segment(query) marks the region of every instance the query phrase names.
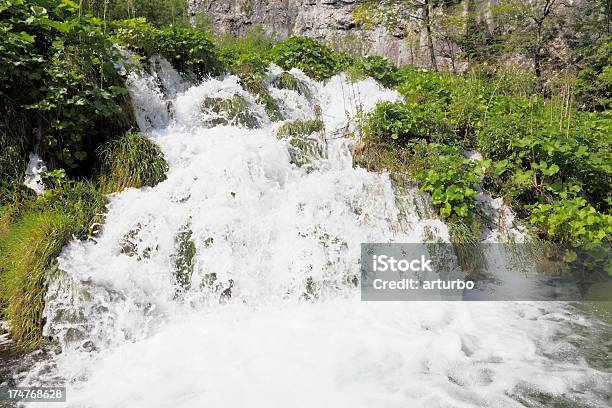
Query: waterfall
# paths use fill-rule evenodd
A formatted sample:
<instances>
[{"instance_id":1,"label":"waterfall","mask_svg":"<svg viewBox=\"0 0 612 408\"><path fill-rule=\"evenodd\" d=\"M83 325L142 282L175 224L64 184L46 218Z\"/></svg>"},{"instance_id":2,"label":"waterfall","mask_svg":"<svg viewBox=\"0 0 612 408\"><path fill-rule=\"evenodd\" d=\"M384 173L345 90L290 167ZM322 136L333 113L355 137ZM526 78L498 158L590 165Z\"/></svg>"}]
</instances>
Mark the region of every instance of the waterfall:
<instances>
[{"instance_id":1,"label":"waterfall","mask_svg":"<svg viewBox=\"0 0 612 408\"><path fill-rule=\"evenodd\" d=\"M247 406L346 407L512 407L546 398L600 401L610 378L586 365L576 347L567 341L550 341L572 324L589 325L561 304L526 302L360 302L358 285L361 242L449 242L449 232L414 186L394 187L388 174L372 173L353 166L352 153L356 114L369 111L381 100L397 100L401 96L370 79L351 84L343 73L323 82L315 82L296 69L291 71L306 91L279 89L273 84L281 69L271 66L267 83L270 95L278 100L284 120L311 119L319 112L326 132L313 135L303 142L315 147L301 151L309 166L295 161L296 144L275 134L282 122L272 120L255 97L241 87L238 77L228 75L189 85L164 60L156 60L152 73L132 77L129 81L140 130L160 146L169 165L167 179L155 187L128 190L110 196L105 224L100 235L87 241L71 241L58 258L61 273L50 283L46 301L44 334L57 339L62 352L41 363L23 378L22 383L66 384L68 407L242 407ZM204 101L239 100L246 104L251 127L240 125ZM187 239L195 249L187 284L177 279L182 246Z\"/></svg>"}]
</instances>

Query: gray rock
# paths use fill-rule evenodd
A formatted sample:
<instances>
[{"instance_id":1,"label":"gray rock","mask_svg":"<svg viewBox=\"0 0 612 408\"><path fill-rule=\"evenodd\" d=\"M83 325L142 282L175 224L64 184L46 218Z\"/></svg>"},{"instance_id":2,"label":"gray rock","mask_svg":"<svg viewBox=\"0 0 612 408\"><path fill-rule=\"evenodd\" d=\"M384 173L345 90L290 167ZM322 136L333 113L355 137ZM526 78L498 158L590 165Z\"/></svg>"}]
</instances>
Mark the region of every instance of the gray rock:
<instances>
[{"instance_id":1,"label":"gray rock","mask_svg":"<svg viewBox=\"0 0 612 408\"><path fill-rule=\"evenodd\" d=\"M415 19L407 23L401 31L391 32L381 27L371 30L365 30L354 21L352 13L359 4L357 0L187 0L190 14L194 15L198 12L206 12L215 22L215 30L219 32L230 32L240 35L256 24L262 24L268 33L274 33L280 40L292 35L304 35L328 42L338 50L348 52L354 56L373 55L383 55L394 63L400 65L408 63L423 67L429 67L430 63L425 34L421 21ZM435 7L434 18L452 10L455 13L467 13L469 8L483 11L478 17L493 25L492 17L486 12L499 0L461 0L444 7ZM433 39L438 58L437 64L442 69L451 67L451 57L460 50L456 45L449 53L448 44L441 35ZM245 13L244 3L248 2L249 13ZM459 71L463 68L455 66Z\"/></svg>"}]
</instances>

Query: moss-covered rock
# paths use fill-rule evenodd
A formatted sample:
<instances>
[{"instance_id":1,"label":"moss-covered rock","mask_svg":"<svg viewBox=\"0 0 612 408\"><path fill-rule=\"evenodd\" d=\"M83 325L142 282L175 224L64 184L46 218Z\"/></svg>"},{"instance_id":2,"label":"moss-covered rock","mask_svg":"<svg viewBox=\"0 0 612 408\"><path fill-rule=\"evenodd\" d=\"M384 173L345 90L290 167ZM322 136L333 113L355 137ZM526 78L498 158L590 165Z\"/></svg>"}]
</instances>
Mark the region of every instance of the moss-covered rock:
<instances>
[{"instance_id":1,"label":"moss-covered rock","mask_svg":"<svg viewBox=\"0 0 612 408\"><path fill-rule=\"evenodd\" d=\"M101 174L100 181L103 191L107 193L121 191L126 188L133 187L153 186L166 179L165 173L169 168L159 147L149 139L137 134L132 134L122 138L114 140L104 145L100 151Z\"/></svg>"},{"instance_id":2,"label":"moss-covered rock","mask_svg":"<svg viewBox=\"0 0 612 408\"><path fill-rule=\"evenodd\" d=\"M177 250L174 261L176 282L181 289L185 290L189 288L191 284L191 279L194 268L194 260L196 253L196 247L192 237L192 232L188 225L186 225L180 230L175 239Z\"/></svg>"},{"instance_id":3,"label":"moss-covered rock","mask_svg":"<svg viewBox=\"0 0 612 408\"><path fill-rule=\"evenodd\" d=\"M279 89L283 89L292 90L297 92L303 95L308 98L311 96L310 91L307 85L293 75L288 72L284 71L272 81L273 86Z\"/></svg>"},{"instance_id":4,"label":"moss-covered rock","mask_svg":"<svg viewBox=\"0 0 612 408\"><path fill-rule=\"evenodd\" d=\"M228 125L243 126L250 129L255 128L260 126L260 122L255 113L251 111L250 107L246 99L238 94L229 99L210 97L205 98L201 104L201 110L214 116L206 121L210 126L223 125Z\"/></svg>"},{"instance_id":5,"label":"moss-covered rock","mask_svg":"<svg viewBox=\"0 0 612 408\"><path fill-rule=\"evenodd\" d=\"M288 122L282 125L277 131L277 136L280 138L296 136L304 136L309 135L316 132L321 132L323 129L323 124L322 120L318 119L310 120L299 120Z\"/></svg>"},{"instance_id":6,"label":"moss-covered rock","mask_svg":"<svg viewBox=\"0 0 612 408\"><path fill-rule=\"evenodd\" d=\"M241 77L241 83L244 89L251 93L256 98L258 103L263 105L265 110L271 121L279 121L284 119L278 100L271 96L263 80L249 75Z\"/></svg>"}]
</instances>

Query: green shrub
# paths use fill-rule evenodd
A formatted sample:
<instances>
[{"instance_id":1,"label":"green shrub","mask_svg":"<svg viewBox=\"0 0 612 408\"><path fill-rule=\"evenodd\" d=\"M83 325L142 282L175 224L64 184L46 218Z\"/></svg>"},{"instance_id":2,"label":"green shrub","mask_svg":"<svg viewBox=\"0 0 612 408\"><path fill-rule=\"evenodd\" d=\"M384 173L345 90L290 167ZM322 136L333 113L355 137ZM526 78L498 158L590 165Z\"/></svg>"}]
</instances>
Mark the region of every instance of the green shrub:
<instances>
[{"instance_id":1,"label":"green shrub","mask_svg":"<svg viewBox=\"0 0 612 408\"><path fill-rule=\"evenodd\" d=\"M538 227L546 238L565 243L575 244L598 243L605 241L609 242L612 235L612 215L600 213L583 198L577 197L558 200L550 204L539 203L533 206L530 218L530 222Z\"/></svg>"},{"instance_id":2,"label":"green shrub","mask_svg":"<svg viewBox=\"0 0 612 408\"><path fill-rule=\"evenodd\" d=\"M531 204L542 200L547 201L558 196L579 193L589 200L595 207L602 210L607 206L606 202L612 177L612 157L608 147L612 122L606 115L573 113L573 121L561 126L557 115L550 116L554 107L539 100L532 101L521 98L501 98L493 105L488 118L477 138L478 147L485 157L496 161L495 172L489 179L497 179L497 188L515 201L522 204Z\"/></svg>"},{"instance_id":3,"label":"green shrub","mask_svg":"<svg viewBox=\"0 0 612 408\"><path fill-rule=\"evenodd\" d=\"M578 74L576 90L579 101L588 109L597 110L610 110L612 107L612 39L609 34L603 36L596 42L588 47L588 53L586 56L584 48L580 50L580 70Z\"/></svg>"},{"instance_id":4,"label":"green shrub","mask_svg":"<svg viewBox=\"0 0 612 408\"><path fill-rule=\"evenodd\" d=\"M441 216L445 218L456 216L460 218L466 218L475 204L475 198L477 194L476 185L479 184L479 179L488 163L474 161L460 155L456 149L440 145L430 145L429 148L431 153L428 158L430 165L424 170L418 171L412 174L421 184L421 191L431 192L433 202L439 209Z\"/></svg>"},{"instance_id":5,"label":"green shrub","mask_svg":"<svg viewBox=\"0 0 612 408\"><path fill-rule=\"evenodd\" d=\"M50 276L55 270L55 259L59 254L62 248L70 240L73 221L70 216L61 212L30 213L20 219L9 231L0 242L0 298L6 307L4 316L10 322L11 334L17 345L24 347L36 345L42 338L42 328L43 322L42 315L47 282Z\"/></svg>"},{"instance_id":6,"label":"green shrub","mask_svg":"<svg viewBox=\"0 0 612 408\"><path fill-rule=\"evenodd\" d=\"M153 186L166 179L165 173L169 168L159 147L149 139L137 134L131 134L119 139L114 140L104 145L100 150L100 181L104 192L108 193L122 190L126 188L134 187Z\"/></svg>"},{"instance_id":7,"label":"green shrub","mask_svg":"<svg viewBox=\"0 0 612 408\"><path fill-rule=\"evenodd\" d=\"M468 79L444 73L424 71L410 67L404 67L396 73L399 84L397 88L408 104L425 104L438 111L447 119L450 126L459 138L463 138L465 146L473 146L476 132L481 128L489 100L486 87L480 80Z\"/></svg>"},{"instance_id":8,"label":"green shrub","mask_svg":"<svg viewBox=\"0 0 612 408\"><path fill-rule=\"evenodd\" d=\"M129 94L114 64L123 58L119 51L105 35L101 22L93 17L79 14L77 5L71 2L59 2L40 0L3 2L0 29L3 33L0 40L0 91L3 96L0 108L10 121L10 147L6 150L6 141L0 141L3 145L0 160L5 161L10 154L12 166L25 159L24 152L33 150L32 129L40 127L40 154L50 168L62 167L75 176L91 175L92 170L90 166L95 149L114 135L123 133L134 124Z\"/></svg>"},{"instance_id":9,"label":"green shrub","mask_svg":"<svg viewBox=\"0 0 612 408\"><path fill-rule=\"evenodd\" d=\"M188 28L174 26L158 29L146 23L143 18L113 22L114 38L118 43L144 57L149 57L160 55L168 60L178 71L187 75L193 75L198 78L202 78L208 75L216 75L221 73L224 68L220 60L211 35Z\"/></svg>"},{"instance_id":10,"label":"green shrub","mask_svg":"<svg viewBox=\"0 0 612 408\"><path fill-rule=\"evenodd\" d=\"M399 84L397 88L404 98L407 103L430 103L445 106L450 102L452 95L452 87L453 81L456 81L452 75L446 73L426 71L409 65L399 69L397 73Z\"/></svg>"},{"instance_id":11,"label":"green shrub","mask_svg":"<svg viewBox=\"0 0 612 408\"><path fill-rule=\"evenodd\" d=\"M8 181L22 177L26 166L26 162L31 146L30 142L32 129L27 117L24 113L19 113L17 108L6 98L0 98L0 180ZM0 186L1 191L3 186Z\"/></svg>"},{"instance_id":12,"label":"green shrub","mask_svg":"<svg viewBox=\"0 0 612 408\"><path fill-rule=\"evenodd\" d=\"M280 138L287 137L304 136L309 135L313 133L323 131L323 124L322 120L318 119L310 120L298 120L300 119L283 124L278 130L276 135Z\"/></svg>"},{"instance_id":13,"label":"green shrub","mask_svg":"<svg viewBox=\"0 0 612 408\"><path fill-rule=\"evenodd\" d=\"M311 38L297 36L293 36L278 44L272 49L272 61L284 69L298 68L302 70L310 77L317 80L321 80L329 78L341 70L348 65L348 56L336 53L328 47Z\"/></svg>"},{"instance_id":14,"label":"green shrub","mask_svg":"<svg viewBox=\"0 0 612 408\"><path fill-rule=\"evenodd\" d=\"M367 143L393 143L401 145L412 139L424 139L429 141L440 140L449 140L452 136L450 127L445 119L434 106L424 104L392 102L385 101L376 105L375 109L367 115L367 122L364 131Z\"/></svg>"},{"instance_id":15,"label":"green shrub","mask_svg":"<svg viewBox=\"0 0 612 408\"><path fill-rule=\"evenodd\" d=\"M20 210L20 214L27 214L31 212L62 212L70 216L72 221L71 235L83 239L94 234L95 230L94 225L101 223L103 221L106 202L104 195L99 189L97 185L89 181L77 181L65 179L60 182L45 182L47 188L46 192L42 195L29 202L24 203Z\"/></svg>"},{"instance_id":16,"label":"green shrub","mask_svg":"<svg viewBox=\"0 0 612 408\"><path fill-rule=\"evenodd\" d=\"M356 69L364 75L375 79L383 85L383 86L392 88L399 84L398 69L387 59L380 56L368 56L359 60L354 64Z\"/></svg>"}]
</instances>

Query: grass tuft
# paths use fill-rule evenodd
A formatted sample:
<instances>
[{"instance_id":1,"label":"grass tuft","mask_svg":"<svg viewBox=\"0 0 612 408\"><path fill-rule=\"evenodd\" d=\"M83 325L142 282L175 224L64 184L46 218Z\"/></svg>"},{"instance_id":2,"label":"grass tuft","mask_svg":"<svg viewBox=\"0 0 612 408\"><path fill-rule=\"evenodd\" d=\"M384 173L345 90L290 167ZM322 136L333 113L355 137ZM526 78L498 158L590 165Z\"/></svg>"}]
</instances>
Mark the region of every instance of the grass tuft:
<instances>
[{"instance_id":1,"label":"grass tuft","mask_svg":"<svg viewBox=\"0 0 612 408\"><path fill-rule=\"evenodd\" d=\"M102 191L106 193L117 192L132 187L139 188L145 186L153 186L164 180L168 166L159 147L152 141L138 134L131 134L122 138L108 142L100 149L101 169L100 183L102 187Z\"/></svg>"},{"instance_id":2,"label":"grass tuft","mask_svg":"<svg viewBox=\"0 0 612 408\"><path fill-rule=\"evenodd\" d=\"M36 345L42 338L42 333L44 301L48 279L56 269L55 260L62 248L71 239L72 223L72 218L63 212L48 212L44 213L32 213L24 216L6 233L0 242L0 298L5 306L4 317L9 320L12 337L19 347L30 347Z\"/></svg>"}]
</instances>

